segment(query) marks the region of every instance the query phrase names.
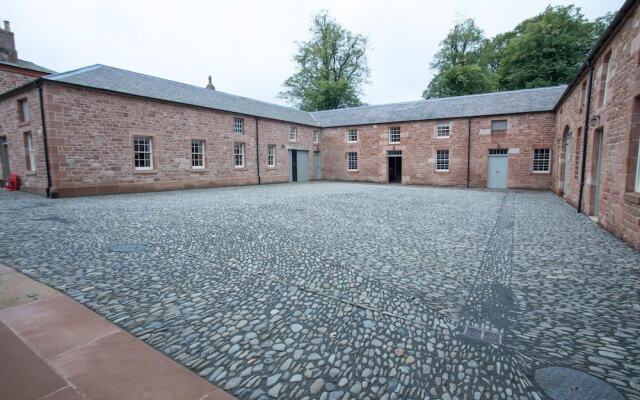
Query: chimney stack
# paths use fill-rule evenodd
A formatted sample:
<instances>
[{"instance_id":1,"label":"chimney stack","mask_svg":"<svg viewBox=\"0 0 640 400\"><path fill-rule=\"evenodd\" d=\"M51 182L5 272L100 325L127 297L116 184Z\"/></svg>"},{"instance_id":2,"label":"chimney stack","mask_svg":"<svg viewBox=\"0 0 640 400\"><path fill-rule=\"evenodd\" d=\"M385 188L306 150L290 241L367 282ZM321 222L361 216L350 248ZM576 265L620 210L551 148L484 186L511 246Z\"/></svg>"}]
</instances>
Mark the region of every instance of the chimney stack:
<instances>
[{"instance_id":1,"label":"chimney stack","mask_svg":"<svg viewBox=\"0 0 640 400\"><path fill-rule=\"evenodd\" d=\"M4 28L0 30L0 61L14 63L18 61L18 56L17 52L15 48L14 33L10 30L10 22L5 20L4 23Z\"/></svg>"},{"instance_id":2,"label":"chimney stack","mask_svg":"<svg viewBox=\"0 0 640 400\"><path fill-rule=\"evenodd\" d=\"M214 85L212 83L212 78L210 75L208 78L208 84L206 85L206 89L212 90L214 91L216 90Z\"/></svg>"}]
</instances>

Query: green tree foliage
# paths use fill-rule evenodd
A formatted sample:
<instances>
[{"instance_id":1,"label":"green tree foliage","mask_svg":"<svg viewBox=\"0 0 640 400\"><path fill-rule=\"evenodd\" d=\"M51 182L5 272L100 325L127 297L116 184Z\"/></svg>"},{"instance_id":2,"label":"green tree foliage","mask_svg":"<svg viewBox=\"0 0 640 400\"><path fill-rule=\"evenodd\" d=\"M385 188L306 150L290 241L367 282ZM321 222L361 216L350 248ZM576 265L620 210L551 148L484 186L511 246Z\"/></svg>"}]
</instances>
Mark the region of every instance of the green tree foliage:
<instances>
[{"instance_id":1,"label":"green tree foliage","mask_svg":"<svg viewBox=\"0 0 640 400\"><path fill-rule=\"evenodd\" d=\"M430 66L438 71L423 93L423 98L429 98L451 96L479 93L493 90L495 86L491 73L485 61L485 39L482 31L471 18L462 21L458 21L440 44L440 48Z\"/></svg>"},{"instance_id":2,"label":"green tree foliage","mask_svg":"<svg viewBox=\"0 0 640 400\"><path fill-rule=\"evenodd\" d=\"M499 34L487 40L471 18L457 23L442 42L431 66L437 72L422 95L426 98L448 96L556 85L567 83L573 78L589 52L606 29L615 14L609 13L593 21L586 20L579 7L569 6L548 6L541 14L520 23L511 31Z\"/></svg>"},{"instance_id":3,"label":"green tree foliage","mask_svg":"<svg viewBox=\"0 0 640 400\"><path fill-rule=\"evenodd\" d=\"M285 90L278 95L300 109L307 111L312 111L341 108L361 105L360 93L369 76L369 71L366 53L367 43L367 38L361 35L352 33L343 28L336 20L329 16L327 12L322 12L314 17L311 29L312 37L309 41L299 43L297 52L293 59L297 65L297 71L284 82Z\"/></svg>"}]
</instances>

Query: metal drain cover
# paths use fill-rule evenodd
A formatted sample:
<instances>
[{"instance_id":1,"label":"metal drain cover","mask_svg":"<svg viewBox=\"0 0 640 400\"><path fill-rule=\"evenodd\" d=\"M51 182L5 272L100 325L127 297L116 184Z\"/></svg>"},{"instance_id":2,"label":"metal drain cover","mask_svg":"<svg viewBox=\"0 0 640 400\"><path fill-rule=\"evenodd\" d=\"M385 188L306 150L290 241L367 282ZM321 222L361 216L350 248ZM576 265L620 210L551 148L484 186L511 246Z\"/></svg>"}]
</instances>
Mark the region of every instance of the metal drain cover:
<instances>
[{"instance_id":1,"label":"metal drain cover","mask_svg":"<svg viewBox=\"0 0 640 400\"><path fill-rule=\"evenodd\" d=\"M550 367L535 370L535 380L548 396L555 400L624 400L624 397L611 385L587 373L568 368L558 367Z\"/></svg>"},{"instance_id":2,"label":"metal drain cover","mask_svg":"<svg viewBox=\"0 0 640 400\"><path fill-rule=\"evenodd\" d=\"M111 251L124 253L139 252L144 251L145 247L141 244L117 244L119 245L115 245L111 246Z\"/></svg>"}]
</instances>

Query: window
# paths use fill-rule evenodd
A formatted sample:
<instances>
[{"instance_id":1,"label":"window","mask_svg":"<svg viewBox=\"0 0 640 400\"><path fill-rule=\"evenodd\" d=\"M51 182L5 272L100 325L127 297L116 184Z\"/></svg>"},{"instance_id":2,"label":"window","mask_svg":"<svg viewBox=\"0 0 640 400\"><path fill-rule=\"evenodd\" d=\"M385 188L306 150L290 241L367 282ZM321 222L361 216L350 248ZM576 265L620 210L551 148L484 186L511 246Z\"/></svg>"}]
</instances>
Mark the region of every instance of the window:
<instances>
[{"instance_id":1,"label":"window","mask_svg":"<svg viewBox=\"0 0 640 400\"><path fill-rule=\"evenodd\" d=\"M538 172L543 173L550 172L550 149L534 149L533 164L533 172Z\"/></svg>"},{"instance_id":2,"label":"window","mask_svg":"<svg viewBox=\"0 0 640 400\"><path fill-rule=\"evenodd\" d=\"M349 129L347 132L347 142L352 143L356 143L358 140L358 133L357 129Z\"/></svg>"},{"instance_id":3,"label":"window","mask_svg":"<svg viewBox=\"0 0 640 400\"><path fill-rule=\"evenodd\" d=\"M234 118L234 133L239 134L243 134L244 130L244 119L242 118Z\"/></svg>"},{"instance_id":4,"label":"window","mask_svg":"<svg viewBox=\"0 0 640 400\"><path fill-rule=\"evenodd\" d=\"M134 166L136 170L148 170L152 169L153 162L152 153L152 137L134 137Z\"/></svg>"},{"instance_id":5,"label":"window","mask_svg":"<svg viewBox=\"0 0 640 400\"><path fill-rule=\"evenodd\" d=\"M28 132L24 134L25 156L26 166L27 170L32 172L35 171L36 167L34 151L33 140L31 133Z\"/></svg>"},{"instance_id":6,"label":"window","mask_svg":"<svg viewBox=\"0 0 640 400\"><path fill-rule=\"evenodd\" d=\"M491 123L491 132L494 133L502 133L506 132L507 128L507 120L492 120Z\"/></svg>"},{"instance_id":7,"label":"window","mask_svg":"<svg viewBox=\"0 0 640 400\"><path fill-rule=\"evenodd\" d=\"M244 151L245 147L244 143L235 143L234 146L234 163L235 167L244 167Z\"/></svg>"},{"instance_id":8,"label":"window","mask_svg":"<svg viewBox=\"0 0 640 400\"><path fill-rule=\"evenodd\" d=\"M347 169L350 171L357 171L358 169L358 153L356 152L348 152L347 155Z\"/></svg>"},{"instance_id":9,"label":"window","mask_svg":"<svg viewBox=\"0 0 640 400\"><path fill-rule=\"evenodd\" d=\"M583 128L578 128L576 136L575 150L574 159L574 178L577 179L579 178L580 168L581 142L582 138L581 129Z\"/></svg>"},{"instance_id":10,"label":"window","mask_svg":"<svg viewBox=\"0 0 640 400\"><path fill-rule=\"evenodd\" d=\"M391 127L393 128L389 128L389 143L391 144L395 144L400 143L400 127Z\"/></svg>"},{"instance_id":11,"label":"window","mask_svg":"<svg viewBox=\"0 0 640 400\"><path fill-rule=\"evenodd\" d=\"M205 166L205 140L192 140L191 145L191 165L193 169L203 169Z\"/></svg>"},{"instance_id":12,"label":"window","mask_svg":"<svg viewBox=\"0 0 640 400\"><path fill-rule=\"evenodd\" d=\"M585 100L586 102L586 91L587 81L583 82L581 86L580 97L579 109L579 113L582 113L583 111L583 107L586 107Z\"/></svg>"},{"instance_id":13,"label":"window","mask_svg":"<svg viewBox=\"0 0 640 400\"><path fill-rule=\"evenodd\" d=\"M313 143L318 145L319 141L320 132L317 130L316 130L313 133Z\"/></svg>"},{"instance_id":14,"label":"window","mask_svg":"<svg viewBox=\"0 0 640 400\"><path fill-rule=\"evenodd\" d=\"M489 154L492 155L507 155L508 153L508 149L489 149Z\"/></svg>"},{"instance_id":15,"label":"window","mask_svg":"<svg viewBox=\"0 0 640 400\"><path fill-rule=\"evenodd\" d=\"M267 148L267 166L270 167L275 167L276 165L276 145L274 144L269 144Z\"/></svg>"},{"instance_id":16,"label":"window","mask_svg":"<svg viewBox=\"0 0 640 400\"><path fill-rule=\"evenodd\" d=\"M25 98L18 100L18 108L19 122L29 122L30 120L30 112L28 100Z\"/></svg>"},{"instance_id":17,"label":"window","mask_svg":"<svg viewBox=\"0 0 640 400\"><path fill-rule=\"evenodd\" d=\"M608 83L608 79L610 74L611 58L612 54L610 50L605 57L602 66L601 84L600 93L599 106L606 104L608 91L607 89Z\"/></svg>"},{"instance_id":18,"label":"window","mask_svg":"<svg viewBox=\"0 0 640 400\"><path fill-rule=\"evenodd\" d=\"M289 141L290 141L294 142L297 141L297 127L291 127L290 130Z\"/></svg>"},{"instance_id":19,"label":"window","mask_svg":"<svg viewBox=\"0 0 640 400\"><path fill-rule=\"evenodd\" d=\"M450 123L442 123L437 125L437 137L449 137L450 135Z\"/></svg>"},{"instance_id":20,"label":"window","mask_svg":"<svg viewBox=\"0 0 640 400\"><path fill-rule=\"evenodd\" d=\"M448 171L449 169L449 150L437 150L436 157L436 170L439 171Z\"/></svg>"}]
</instances>

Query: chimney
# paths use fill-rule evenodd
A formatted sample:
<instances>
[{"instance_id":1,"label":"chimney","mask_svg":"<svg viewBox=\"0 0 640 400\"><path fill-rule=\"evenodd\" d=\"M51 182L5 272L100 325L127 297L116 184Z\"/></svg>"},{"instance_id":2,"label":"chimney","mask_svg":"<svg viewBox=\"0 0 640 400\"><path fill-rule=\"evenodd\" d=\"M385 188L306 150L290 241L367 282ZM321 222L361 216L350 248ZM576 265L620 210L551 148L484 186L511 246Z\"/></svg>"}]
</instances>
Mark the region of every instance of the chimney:
<instances>
[{"instance_id":1,"label":"chimney","mask_svg":"<svg viewBox=\"0 0 640 400\"><path fill-rule=\"evenodd\" d=\"M214 85L212 83L212 78L210 75L208 78L208 83L206 87L206 89L212 90L214 91L216 90Z\"/></svg>"},{"instance_id":2,"label":"chimney","mask_svg":"<svg viewBox=\"0 0 640 400\"><path fill-rule=\"evenodd\" d=\"M0 28L0 61L16 63L18 60L18 55L15 48L14 33L10 31L10 21L4 21L4 28Z\"/></svg>"}]
</instances>

